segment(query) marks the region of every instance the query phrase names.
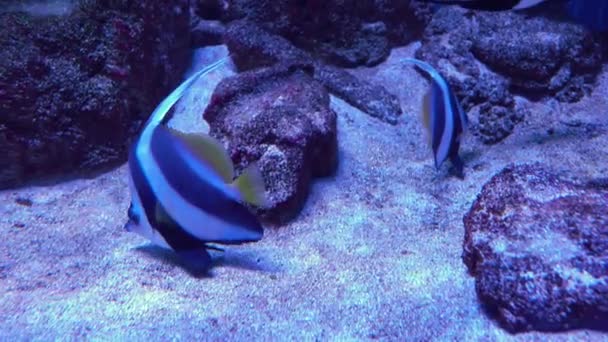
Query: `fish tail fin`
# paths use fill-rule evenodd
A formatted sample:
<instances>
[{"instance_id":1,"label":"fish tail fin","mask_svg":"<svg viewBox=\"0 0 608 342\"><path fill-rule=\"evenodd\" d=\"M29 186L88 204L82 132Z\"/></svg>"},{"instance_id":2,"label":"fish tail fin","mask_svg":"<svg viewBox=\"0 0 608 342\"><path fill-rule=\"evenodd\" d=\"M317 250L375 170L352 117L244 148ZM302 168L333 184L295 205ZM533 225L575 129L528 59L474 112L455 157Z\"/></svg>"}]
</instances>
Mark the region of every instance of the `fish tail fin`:
<instances>
[{"instance_id":1,"label":"fish tail fin","mask_svg":"<svg viewBox=\"0 0 608 342\"><path fill-rule=\"evenodd\" d=\"M242 200L250 204L260 207L266 206L267 201L265 194L265 185L263 177L257 165L251 163L234 182L233 184L241 196Z\"/></svg>"}]
</instances>

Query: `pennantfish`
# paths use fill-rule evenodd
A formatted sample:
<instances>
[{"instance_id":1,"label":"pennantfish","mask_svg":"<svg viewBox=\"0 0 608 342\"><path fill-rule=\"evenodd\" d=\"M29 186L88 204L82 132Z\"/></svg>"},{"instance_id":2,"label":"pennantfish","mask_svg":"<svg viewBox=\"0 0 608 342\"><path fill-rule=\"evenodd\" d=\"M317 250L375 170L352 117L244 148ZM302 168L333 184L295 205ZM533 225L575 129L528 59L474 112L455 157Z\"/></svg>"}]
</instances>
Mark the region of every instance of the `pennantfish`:
<instances>
[{"instance_id":1,"label":"pennantfish","mask_svg":"<svg viewBox=\"0 0 608 342\"><path fill-rule=\"evenodd\" d=\"M401 62L413 64L431 77L431 85L423 100L422 117L423 123L429 134L430 141L434 156L435 167L439 168L444 161L449 158L459 178L464 178L463 167L463 163L458 153L460 146L460 140L468 125L468 118L446 80L441 75L438 71L429 64L421 60L410 58L404 58Z\"/></svg>"},{"instance_id":2,"label":"pennantfish","mask_svg":"<svg viewBox=\"0 0 608 342\"><path fill-rule=\"evenodd\" d=\"M216 243L229 245L257 241L263 237L263 228L257 219L243 203L249 203L257 206L264 205L264 186L261 174L255 166L251 164L233 183L234 171L232 162L226 151L220 143L208 135L181 133L166 126L168 111L198 78L217 68L226 61L227 57L202 69L183 82L158 105L145 125L142 132L131 148L128 161L131 202L128 212L128 221L125 225L126 230L138 233L160 246L174 250L188 271L198 274L207 270L211 260L208 249L221 249L206 244Z\"/></svg>"}]
</instances>

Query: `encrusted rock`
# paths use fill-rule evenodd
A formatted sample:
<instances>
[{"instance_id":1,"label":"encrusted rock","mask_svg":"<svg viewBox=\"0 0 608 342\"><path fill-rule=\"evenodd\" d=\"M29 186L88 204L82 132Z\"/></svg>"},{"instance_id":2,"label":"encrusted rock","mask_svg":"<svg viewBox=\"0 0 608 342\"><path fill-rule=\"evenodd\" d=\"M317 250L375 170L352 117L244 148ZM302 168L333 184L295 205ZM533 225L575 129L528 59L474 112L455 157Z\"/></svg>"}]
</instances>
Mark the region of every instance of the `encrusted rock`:
<instances>
[{"instance_id":1,"label":"encrusted rock","mask_svg":"<svg viewBox=\"0 0 608 342\"><path fill-rule=\"evenodd\" d=\"M279 223L283 223L297 215L306 200L311 178L329 175L333 173L337 165L337 128L336 115L329 107L329 95L322 85L311 77L312 65L284 63L268 68L245 72L223 80L217 87L203 117L211 126L210 134L224 143L238 172L255 161L260 166L267 188L267 192L270 202L268 207L261 210L261 214L265 219Z\"/></svg>"},{"instance_id":2,"label":"encrusted rock","mask_svg":"<svg viewBox=\"0 0 608 342\"><path fill-rule=\"evenodd\" d=\"M509 332L519 332L532 330L553 331L580 328L592 328L605 329L608 321L608 180L599 180L587 182L570 180L553 174L537 165L508 166L486 184L464 219L465 231L463 259L469 270L476 278L476 288L479 298L488 310Z\"/></svg>"},{"instance_id":3,"label":"encrusted rock","mask_svg":"<svg viewBox=\"0 0 608 342\"><path fill-rule=\"evenodd\" d=\"M567 20L549 19L541 13L552 8L539 8L538 13L528 16L511 11L495 13L491 12L468 11L452 6L445 6L438 11L426 29L421 49L417 51L417 57L430 62L446 75L466 110L483 103L491 103L479 111L479 121L486 121L485 129L475 131L485 143L495 143L508 136L521 118L519 113L507 114L518 110L514 105L513 94L535 98L550 96L564 102L577 102L590 88L595 76L601 68L602 58L601 37ZM491 120L501 120L496 124L491 124Z\"/></svg>"},{"instance_id":4,"label":"encrusted rock","mask_svg":"<svg viewBox=\"0 0 608 342\"><path fill-rule=\"evenodd\" d=\"M2 151L0 161L0 188L17 185L29 180L69 173L93 171L122 162L126 159L127 143L157 104L180 79L184 68L188 65L190 40L188 1L174 0L161 2L105 1L80 1L80 6L67 16L31 16L24 13L0 13L0 144Z\"/></svg>"},{"instance_id":5,"label":"encrusted rock","mask_svg":"<svg viewBox=\"0 0 608 342\"><path fill-rule=\"evenodd\" d=\"M232 1L202 0L198 2L198 13L215 14L225 22L243 19L261 26L267 31L281 36L289 40L298 47L310 52L316 57L328 63L347 67L378 64L388 56L391 47L396 44L406 44L417 38L430 16L428 6L422 2L398 0L330 0L326 1L312 0L301 1L285 0L236 0Z\"/></svg>"},{"instance_id":6,"label":"encrusted rock","mask_svg":"<svg viewBox=\"0 0 608 342\"><path fill-rule=\"evenodd\" d=\"M233 57L235 63L239 69L245 70L263 66L270 66L277 62L297 61L314 65L314 73L313 77L321 83L332 93L372 116L395 125L398 117L402 112L399 102L396 96L390 93L383 87L379 85L373 85L356 77L349 73L336 67L330 66L316 60L308 52L298 49L282 36L272 34L254 24L244 21L235 21L229 25L226 34L225 41Z\"/></svg>"}]
</instances>

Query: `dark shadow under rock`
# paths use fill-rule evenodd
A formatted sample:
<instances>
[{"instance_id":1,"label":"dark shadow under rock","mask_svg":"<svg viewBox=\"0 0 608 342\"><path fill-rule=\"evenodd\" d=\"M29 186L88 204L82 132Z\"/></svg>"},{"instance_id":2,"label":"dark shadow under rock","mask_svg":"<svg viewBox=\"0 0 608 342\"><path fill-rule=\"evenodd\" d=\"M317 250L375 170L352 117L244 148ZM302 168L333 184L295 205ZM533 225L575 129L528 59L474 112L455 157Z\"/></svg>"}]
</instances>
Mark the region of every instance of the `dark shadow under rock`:
<instances>
[{"instance_id":1,"label":"dark shadow under rock","mask_svg":"<svg viewBox=\"0 0 608 342\"><path fill-rule=\"evenodd\" d=\"M317 60L310 54L293 46L288 40L278 35L272 34L254 24L244 21L235 21L229 25L226 33L225 40L236 64L239 69L244 70L273 65L278 62L290 62L295 61L314 65L314 78L326 87L329 91L347 102L372 116L391 124L396 124L398 117L402 112L398 98L379 85L374 85L362 80L339 68L327 65Z\"/></svg>"},{"instance_id":2,"label":"dark shadow under rock","mask_svg":"<svg viewBox=\"0 0 608 342\"><path fill-rule=\"evenodd\" d=\"M524 113L514 106L513 95L519 95L533 99L550 96L564 102L576 102L589 92L602 64L602 42L600 37L573 23L546 18L539 13L528 16L524 13L509 11L500 13L469 11L446 5L436 13L425 32L421 49L417 51L416 57L427 61L439 69L447 77L466 111L479 104L486 104L479 112L479 122L485 121L485 129L473 130L486 143L496 143L510 134ZM493 125L492 120L503 121ZM495 115L501 111L505 115ZM509 114L504 111L514 112Z\"/></svg>"},{"instance_id":3,"label":"dark shadow under rock","mask_svg":"<svg viewBox=\"0 0 608 342\"><path fill-rule=\"evenodd\" d=\"M579 328L608 329L608 268L608 183L604 180L585 182L576 181L557 176L537 165L508 166L486 184L464 219L465 231L463 259L471 274L476 277L476 288L479 298L491 314L510 332L520 332L533 330L556 331Z\"/></svg>"},{"instance_id":4,"label":"dark shadow under rock","mask_svg":"<svg viewBox=\"0 0 608 342\"><path fill-rule=\"evenodd\" d=\"M336 115L329 107L329 95L322 85L312 78L313 69L312 65L284 63L268 68L245 72L223 80L217 87L203 116L211 128L210 134L224 143L235 165L237 173L253 162L257 162L263 174L269 199L269 206L261 210L262 217L273 222L283 223L297 215L304 204L308 194L311 178L332 175L337 165L337 128Z\"/></svg>"},{"instance_id":5,"label":"dark shadow under rock","mask_svg":"<svg viewBox=\"0 0 608 342\"><path fill-rule=\"evenodd\" d=\"M0 145L2 149L0 160L0 188L15 186L28 181L70 174L90 173L126 161L128 140L136 134L140 126L157 104L180 79L190 57L190 39L188 1L176 0L161 2L102 1L84 0L67 16L30 16L24 13L0 13Z\"/></svg>"}]
</instances>

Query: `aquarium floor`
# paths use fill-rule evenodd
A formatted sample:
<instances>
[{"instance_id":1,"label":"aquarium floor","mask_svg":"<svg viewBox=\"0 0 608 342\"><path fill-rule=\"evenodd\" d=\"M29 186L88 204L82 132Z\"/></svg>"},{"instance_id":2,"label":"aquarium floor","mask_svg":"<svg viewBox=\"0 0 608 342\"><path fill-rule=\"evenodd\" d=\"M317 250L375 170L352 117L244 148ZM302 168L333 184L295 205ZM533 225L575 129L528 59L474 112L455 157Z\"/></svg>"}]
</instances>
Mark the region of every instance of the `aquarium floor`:
<instances>
[{"instance_id":1,"label":"aquarium floor","mask_svg":"<svg viewBox=\"0 0 608 342\"><path fill-rule=\"evenodd\" d=\"M293 222L280 228L269 227L262 242L229 248L222 254L214 254L215 265L209 278L194 278L180 268L172 255L152 246L142 238L122 230L129 201L126 165L92 179L78 179L51 186L36 186L0 192L0 341L92 339L114 341L218 340L350 340L354 339L421 340L608 340L607 334L584 330L552 334L532 333L509 335L483 313L476 296L474 278L468 275L461 258L464 229L462 219L484 183L509 163L537 162L584 176L606 175L608 135L604 132L591 138L585 130L565 123L571 120L607 123L608 73L604 73L594 94L579 103L561 106L560 111L546 103L530 103L532 113L509 138L493 146L484 146L473 137L466 137L463 147L466 177L463 181L448 176L445 167L436 172L418 117L420 100L428 83L410 68L398 64L400 58L413 55L416 44L394 50L389 60L376 68L353 70L356 75L383 85L400 97L405 114L396 126L385 124L332 97L332 105L338 114L340 163L335 176L314 181L305 209ZM198 97L182 108L205 105ZM559 134L546 135L550 127Z\"/></svg>"}]
</instances>

